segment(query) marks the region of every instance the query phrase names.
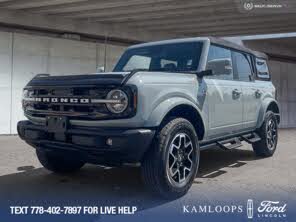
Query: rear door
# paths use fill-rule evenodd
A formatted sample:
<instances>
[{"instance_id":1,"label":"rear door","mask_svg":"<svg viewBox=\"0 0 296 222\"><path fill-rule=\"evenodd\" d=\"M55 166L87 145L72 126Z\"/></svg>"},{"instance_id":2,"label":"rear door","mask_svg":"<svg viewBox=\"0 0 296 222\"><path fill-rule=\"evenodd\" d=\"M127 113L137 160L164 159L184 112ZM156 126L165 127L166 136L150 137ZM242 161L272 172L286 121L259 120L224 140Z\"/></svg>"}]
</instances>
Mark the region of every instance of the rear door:
<instances>
[{"instance_id":1,"label":"rear door","mask_svg":"<svg viewBox=\"0 0 296 222\"><path fill-rule=\"evenodd\" d=\"M259 112L261 99L260 100L261 95L261 91L258 87L254 80L254 70L252 65L251 56L248 54L241 52L233 52L234 72L235 78L239 80L242 88L243 115L243 122L242 129L245 131L249 130L253 130L256 126L258 116Z\"/></svg>"},{"instance_id":2,"label":"rear door","mask_svg":"<svg viewBox=\"0 0 296 222\"><path fill-rule=\"evenodd\" d=\"M243 119L242 115L243 111L243 105L241 97L242 90L241 88L240 81L234 80L233 65L231 63L231 67L227 67L232 69L230 73L226 74L218 69L214 71L214 75L204 77L207 87L207 92L206 96L208 107L208 116L209 126L208 135L209 139L215 138L238 132L241 128ZM210 69L209 64L215 60L228 59L232 62L232 54L230 49L229 49L214 45L211 45L209 51L207 63L207 69Z\"/></svg>"}]
</instances>

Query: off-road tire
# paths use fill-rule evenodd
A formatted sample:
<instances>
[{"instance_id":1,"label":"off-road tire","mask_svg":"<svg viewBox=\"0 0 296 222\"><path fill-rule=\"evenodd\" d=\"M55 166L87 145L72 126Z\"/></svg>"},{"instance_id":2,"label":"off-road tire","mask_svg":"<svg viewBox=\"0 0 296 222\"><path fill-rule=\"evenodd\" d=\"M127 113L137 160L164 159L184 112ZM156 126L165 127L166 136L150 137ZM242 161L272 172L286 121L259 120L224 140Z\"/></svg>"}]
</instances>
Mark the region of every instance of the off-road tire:
<instances>
[{"instance_id":1,"label":"off-road tire","mask_svg":"<svg viewBox=\"0 0 296 222\"><path fill-rule=\"evenodd\" d=\"M55 173L63 174L78 171L84 164L84 162L83 162L77 158L71 157L66 156L59 153L51 152L38 148L37 147L36 152L38 159L40 162L46 169Z\"/></svg>"},{"instance_id":2,"label":"off-road tire","mask_svg":"<svg viewBox=\"0 0 296 222\"><path fill-rule=\"evenodd\" d=\"M192 124L187 120L183 118L175 118L165 124L158 132L156 136L152 145L146 154L143 160L141 165L142 169L142 174L143 180L147 188L157 194L167 199L175 199L180 197L186 194L190 188L196 176L198 170L199 162L199 152L198 137ZM169 149L173 140L175 136L180 134L184 133L190 137L191 142L193 149L191 149L193 153L191 155L193 164L191 170L188 174L187 180L188 180L184 186L178 187L175 186L169 176L167 166L167 159L169 155Z\"/></svg>"},{"instance_id":3,"label":"off-road tire","mask_svg":"<svg viewBox=\"0 0 296 222\"><path fill-rule=\"evenodd\" d=\"M269 157L273 155L277 147L278 137L278 124L277 119L275 115L272 111L268 111L265 115L265 118L263 123L259 130L257 132L261 138L261 140L253 144L253 149L256 155L256 156L263 157ZM271 126L270 125L271 123L275 124L274 126L275 128L274 134L272 134L272 136L275 135L275 137L274 144L272 148L270 148L269 141L270 139L269 130Z\"/></svg>"}]
</instances>

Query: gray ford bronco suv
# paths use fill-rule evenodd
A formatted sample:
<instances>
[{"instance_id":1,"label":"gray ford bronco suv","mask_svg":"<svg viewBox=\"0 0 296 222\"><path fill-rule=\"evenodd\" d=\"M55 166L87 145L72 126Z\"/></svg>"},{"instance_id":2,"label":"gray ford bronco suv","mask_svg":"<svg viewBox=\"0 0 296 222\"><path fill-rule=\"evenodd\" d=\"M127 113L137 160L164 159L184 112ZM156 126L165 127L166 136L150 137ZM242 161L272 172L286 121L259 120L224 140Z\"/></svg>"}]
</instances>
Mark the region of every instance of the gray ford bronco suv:
<instances>
[{"instance_id":1,"label":"gray ford bronco suv","mask_svg":"<svg viewBox=\"0 0 296 222\"><path fill-rule=\"evenodd\" d=\"M37 156L44 168L57 173L67 173L78 170L86 163L111 166L140 163L144 182L149 189L167 198L176 198L182 196L189 190L198 171L200 151L217 146L225 150L229 150L241 146L243 141L252 144L255 154L262 157L272 156L276 149L278 138L278 125L280 121L279 107L275 97L275 89L270 80L266 55L220 39L208 37L171 40L140 44L128 48L121 57L112 72L79 75L53 76L41 73L31 80L24 89L22 105L27 120L18 122L18 135L36 149Z\"/></svg>"}]
</instances>

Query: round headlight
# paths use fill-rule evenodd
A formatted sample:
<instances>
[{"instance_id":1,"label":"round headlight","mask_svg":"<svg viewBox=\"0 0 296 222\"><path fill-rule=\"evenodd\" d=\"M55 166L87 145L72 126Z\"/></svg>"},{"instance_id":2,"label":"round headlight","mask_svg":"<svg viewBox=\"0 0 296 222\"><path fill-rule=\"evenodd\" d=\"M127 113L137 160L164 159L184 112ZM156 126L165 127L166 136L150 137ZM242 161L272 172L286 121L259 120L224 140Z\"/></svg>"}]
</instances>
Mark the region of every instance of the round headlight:
<instances>
[{"instance_id":1,"label":"round headlight","mask_svg":"<svg viewBox=\"0 0 296 222\"><path fill-rule=\"evenodd\" d=\"M24 91L23 89L23 93L22 98L24 99L29 97L29 91L25 89Z\"/></svg>"},{"instance_id":2,"label":"round headlight","mask_svg":"<svg viewBox=\"0 0 296 222\"><path fill-rule=\"evenodd\" d=\"M117 100L118 102L107 103L107 107L110 112L118 114L119 113L121 113L125 111L128 105L128 97L125 92L124 92L121 90L113 90L108 93L107 98L109 100Z\"/></svg>"}]
</instances>

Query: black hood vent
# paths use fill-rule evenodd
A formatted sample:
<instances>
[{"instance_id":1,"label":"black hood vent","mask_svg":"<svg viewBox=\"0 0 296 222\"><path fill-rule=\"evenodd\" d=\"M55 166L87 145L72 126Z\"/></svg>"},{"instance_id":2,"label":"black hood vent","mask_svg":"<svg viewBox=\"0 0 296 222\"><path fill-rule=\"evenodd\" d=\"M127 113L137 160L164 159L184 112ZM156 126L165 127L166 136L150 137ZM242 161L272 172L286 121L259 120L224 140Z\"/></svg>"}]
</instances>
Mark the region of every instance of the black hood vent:
<instances>
[{"instance_id":1,"label":"black hood vent","mask_svg":"<svg viewBox=\"0 0 296 222\"><path fill-rule=\"evenodd\" d=\"M26 87L32 87L61 86L74 86L72 87L85 85L88 86L103 86L107 85L112 86L118 86L122 85L125 81L125 79L130 75L127 73L109 73L111 74L105 73L107 74L94 74L76 75L56 76L42 75L38 75L29 82Z\"/></svg>"}]
</instances>

